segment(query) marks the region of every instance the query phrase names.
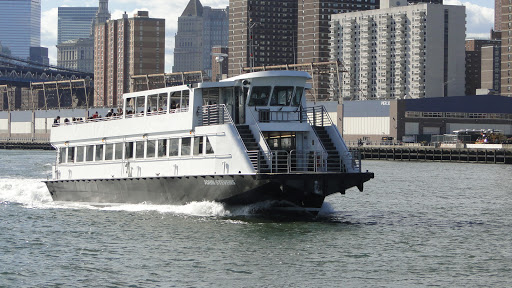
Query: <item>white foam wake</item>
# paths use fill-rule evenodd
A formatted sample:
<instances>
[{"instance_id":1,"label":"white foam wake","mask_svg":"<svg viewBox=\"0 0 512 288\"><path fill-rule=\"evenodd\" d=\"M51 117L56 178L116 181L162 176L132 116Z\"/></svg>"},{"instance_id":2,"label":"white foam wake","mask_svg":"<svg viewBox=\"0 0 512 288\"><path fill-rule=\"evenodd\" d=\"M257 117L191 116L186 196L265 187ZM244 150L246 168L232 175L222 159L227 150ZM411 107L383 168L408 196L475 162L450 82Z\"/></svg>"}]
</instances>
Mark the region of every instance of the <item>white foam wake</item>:
<instances>
[{"instance_id":1,"label":"white foam wake","mask_svg":"<svg viewBox=\"0 0 512 288\"><path fill-rule=\"evenodd\" d=\"M0 180L0 203L9 202L21 204L28 207L38 207L52 203L52 199L48 190L42 179L31 179L5 178Z\"/></svg>"},{"instance_id":2,"label":"white foam wake","mask_svg":"<svg viewBox=\"0 0 512 288\"><path fill-rule=\"evenodd\" d=\"M0 180L0 203L15 203L20 204L28 208L38 208L45 209L49 208L66 209L90 209L110 211L128 211L132 212L155 211L162 213L167 213L188 215L195 216L227 216L231 215L229 210L225 209L224 205L220 203L207 201L201 202L194 202L184 205L153 205L144 203L138 204L120 204L98 205L89 203L69 202L53 202L48 190L42 179L31 179L5 178Z\"/></svg>"},{"instance_id":3,"label":"white foam wake","mask_svg":"<svg viewBox=\"0 0 512 288\"><path fill-rule=\"evenodd\" d=\"M207 201L200 202L193 202L183 205L154 205L142 203L143 204L125 204L108 206L102 207L97 209L109 211L127 211L134 212L151 211L155 211L161 213L168 213L185 215L198 216L215 216L220 217L227 216L231 215L230 211L225 208L223 204L217 202Z\"/></svg>"},{"instance_id":4,"label":"white foam wake","mask_svg":"<svg viewBox=\"0 0 512 288\"><path fill-rule=\"evenodd\" d=\"M259 211L268 209L272 206L272 202L264 202L256 203L251 205L239 206L227 208L221 203L211 201L193 202L183 205L154 205L146 203L136 204L105 204L70 202L55 202L53 201L47 188L42 179L30 179L4 178L0 180L0 203L15 203L20 204L28 208L51 209L89 209L109 211L123 211L134 212L155 211L161 213L166 213L195 216L212 217L247 216L257 214ZM335 212L329 203L325 202L318 214L325 216Z\"/></svg>"}]
</instances>

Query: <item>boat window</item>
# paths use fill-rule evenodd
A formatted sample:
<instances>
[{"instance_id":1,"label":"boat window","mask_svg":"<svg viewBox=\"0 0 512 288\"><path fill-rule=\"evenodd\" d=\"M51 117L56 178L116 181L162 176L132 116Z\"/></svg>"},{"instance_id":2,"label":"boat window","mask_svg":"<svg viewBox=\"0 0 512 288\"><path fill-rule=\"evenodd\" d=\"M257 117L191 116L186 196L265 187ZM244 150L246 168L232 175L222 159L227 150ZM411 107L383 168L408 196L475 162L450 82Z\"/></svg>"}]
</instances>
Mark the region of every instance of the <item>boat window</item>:
<instances>
[{"instance_id":1,"label":"boat window","mask_svg":"<svg viewBox=\"0 0 512 288\"><path fill-rule=\"evenodd\" d=\"M136 144L136 153L135 157L138 158L144 158L144 141L137 141Z\"/></svg>"},{"instance_id":2,"label":"boat window","mask_svg":"<svg viewBox=\"0 0 512 288\"><path fill-rule=\"evenodd\" d=\"M166 157L167 155L167 140L165 139L159 139L158 142L158 157Z\"/></svg>"},{"instance_id":3,"label":"boat window","mask_svg":"<svg viewBox=\"0 0 512 288\"><path fill-rule=\"evenodd\" d=\"M67 163L74 163L75 155L75 147L68 147L67 150L68 150L67 157Z\"/></svg>"},{"instance_id":4,"label":"boat window","mask_svg":"<svg viewBox=\"0 0 512 288\"><path fill-rule=\"evenodd\" d=\"M270 94L271 87L269 86L256 86L252 87L249 103L248 105L251 106L265 106L267 105Z\"/></svg>"},{"instance_id":5,"label":"boat window","mask_svg":"<svg viewBox=\"0 0 512 288\"><path fill-rule=\"evenodd\" d=\"M171 110L175 109L184 108L188 107L189 103L189 91L187 90L182 90L184 91L179 91L171 93ZM174 112L176 111L172 111L170 112Z\"/></svg>"},{"instance_id":6,"label":"boat window","mask_svg":"<svg viewBox=\"0 0 512 288\"><path fill-rule=\"evenodd\" d=\"M272 96L270 104L272 106L288 106L290 103L291 98L293 94L293 91L294 87L292 86L275 86L272 93Z\"/></svg>"},{"instance_id":7,"label":"boat window","mask_svg":"<svg viewBox=\"0 0 512 288\"><path fill-rule=\"evenodd\" d=\"M179 144L179 138L169 139L169 156L178 156Z\"/></svg>"},{"instance_id":8,"label":"boat window","mask_svg":"<svg viewBox=\"0 0 512 288\"><path fill-rule=\"evenodd\" d=\"M194 144L193 151L193 155L199 155L204 153L202 153L203 147L203 137L194 137Z\"/></svg>"},{"instance_id":9,"label":"boat window","mask_svg":"<svg viewBox=\"0 0 512 288\"><path fill-rule=\"evenodd\" d=\"M208 137L204 137L206 138L206 148L205 150L206 154L213 154L214 152Z\"/></svg>"},{"instance_id":10,"label":"boat window","mask_svg":"<svg viewBox=\"0 0 512 288\"><path fill-rule=\"evenodd\" d=\"M77 149L77 153L76 160L77 164L79 162L84 162L85 146L78 146Z\"/></svg>"},{"instance_id":11,"label":"boat window","mask_svg":"<svg viewBox=\"0 0 512 288\"><path fill-rule=\"evenodd\" d=\"M148 107L148 112L151 112L151 114L157 114L162 113L166 111L167 99L167 93L162 93L158 94L148 95L148 104L147 102Z\"/></svg>"},{"instance_id":12,"label":"boat window","mask_svg":"<svg viewBox=\"0 0 512 288\"><path fill-rule=\"evenodd\" d=\"M148 140L147 143L147 147L146 156L147 158L151 158L155 157L155 154L156 140Z\"/></svg>"},{"instance_id":13,"label":"boat window","mask_svg":"<svg viewBox=\"0 0 512 288\"><path fill-rule=\"evenodd\" d=\"M65 163L66 155L66 149L65 147L61 147L60 149L59 147L59 163Z\"/></svg>"},{"instance_id":14,"label":"boat window","mask_svg":"<svg viewBox=\"0 0 512 288\"><path fill-rule=\"evenodd\" d=\"M102 161L103 159L103 144L98 144L100 145L96 145L95 157L95 161Z\"/></svg>"},{"instance_id":15,"label":"boat window","mask_svg":"<svg viewBox=\"0 0 512 288\"><path fill-rule=\"evenodd\" d=\"M189 137L185 138L182 138L181 151L181 156L186 156L190 155L191 145L191 138Z\"/></svg>"},{"instance_id":16,"label":"boat window","mask_svg":"<svg viewBox=\"0 0 512 288\"><path fill-rule=\"evenodd\" d=\"M135 97L128 99L126 111L127 114L132 114L135 116L140 116L144 115L144 105L145 97L143 96L138 96L140 97Z\"/></svg>"},{"instance_id":17,"label":"boat window","mask_svg":"<svg viewBox=\"0 0 512 288\"><path fill-rule=\"evenodd\" d=\"M130 159L134 158L134 143L132 142L125 142L125 158L123 159ZM117 147L116 150L116 159L118 159L117 156Z\"/></svg>"},{"instance_id":18,"label":"boat window","mask_svg":"<svg viewBox=\"0 0 512 288\"><path fill-rule=\"evenodd\" d=\"M294 106L300 106L301 102L301 99L303 95L304 91L304 87L297 86L295 92L292 99L291 100L291 105Z\"/></svg>"},{"instance_id":19,"label":"boat window","mask_svg":"<svg viewBox=\"0 0 512 288\"><path fill-rule=\"evenodd\" d=\"M116 143L114 147L115 152L114 154L115 160L121 160L123 157L123 143Z\"/></svg>"},{"instance_id":20,"label":"boat window","mask_svg":"<svg viewBox=\"0 0 512 288\"><path fill-rule=\"evenodd\" d=\"M94 145L90 145L86 146L86 161L93 161L94 151Z\"/></svg>"},{"instance_id":21,"label":"boat window","mask_svg":"<svg viewBox=\"0 0 512 288\"><path fill-rule=\"evenodd\" d=\"M288 151L296 149L296 132L278 131L273 132L263 132L263 135L267 141L269 147L273 150L286 150Z\"/></svg>"},{"instance_id":22,"label":"boat window","mask_svg":"<svg viewBox=\"0 0 512 288\"><path fill-rule=\"evenodd\" d=\"M114 148L114 144L107 144L105 150L105 160L113 160L113 154Z\"/></svg>"}]
</instances>

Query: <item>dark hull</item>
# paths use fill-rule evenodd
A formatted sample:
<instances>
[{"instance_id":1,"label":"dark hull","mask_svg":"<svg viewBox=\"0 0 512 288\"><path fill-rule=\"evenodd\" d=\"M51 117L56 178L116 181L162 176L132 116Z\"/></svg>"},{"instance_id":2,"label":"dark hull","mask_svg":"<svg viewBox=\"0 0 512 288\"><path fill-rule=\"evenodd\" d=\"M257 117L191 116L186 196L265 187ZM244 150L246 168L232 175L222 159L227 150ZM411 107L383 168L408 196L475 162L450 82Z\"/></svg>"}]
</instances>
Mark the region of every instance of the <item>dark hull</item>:
<instances>
[{"instance_id":1,"label":"dark hull","mask_svg":"<svg viewBox=\"0 0 512 288\"><path fill-rule=\"evenodd\" d=\"M232 205L245 205L265 201L284 201L299 207L308 208L320 208L326 196L339 192L343 194L347 188L356 186L362 191L363 183L374 177L372 173L300 173L296 174L277 174L192 176L184 177L165 177L106 179L72 180L45 181L54 201L90 202L95 203L127 203L136 204L140 203L163 204L184 204L195 201L214 201Z\"/></svg>"}]
</instances>

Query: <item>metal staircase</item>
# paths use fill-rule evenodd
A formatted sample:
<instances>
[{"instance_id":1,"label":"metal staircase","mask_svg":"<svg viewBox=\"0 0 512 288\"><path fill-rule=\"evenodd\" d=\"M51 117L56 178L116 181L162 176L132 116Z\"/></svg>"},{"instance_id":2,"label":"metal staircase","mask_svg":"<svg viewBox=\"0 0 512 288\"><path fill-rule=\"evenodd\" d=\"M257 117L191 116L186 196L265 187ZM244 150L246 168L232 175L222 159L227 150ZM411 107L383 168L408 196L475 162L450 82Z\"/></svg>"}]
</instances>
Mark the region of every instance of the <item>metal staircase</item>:
<instances>
[{"instance_id":1,"label":"metal staircase","mask_svg":"<svg viewBox=\"0 0 512 288\"><path fill-rule=\"evenodd\" d=\"M262 173L269 172L270 169L264 157L263 152L256 141L248 125L236 125L240 136L243 141L250 159L253 166L256 171Z\"/></svg>"},{"instance_id":2,"label":"metal staircase","mask_svg":"<svg viewBox=\"0 0 512 288\"><path fill-rule=\"evenodd\" d=\"M328 133L325 126L312 126L327 153L326 165L327 171L336 171L345 170L342 164L341 158Z\"/></svg>"}]
</instances>

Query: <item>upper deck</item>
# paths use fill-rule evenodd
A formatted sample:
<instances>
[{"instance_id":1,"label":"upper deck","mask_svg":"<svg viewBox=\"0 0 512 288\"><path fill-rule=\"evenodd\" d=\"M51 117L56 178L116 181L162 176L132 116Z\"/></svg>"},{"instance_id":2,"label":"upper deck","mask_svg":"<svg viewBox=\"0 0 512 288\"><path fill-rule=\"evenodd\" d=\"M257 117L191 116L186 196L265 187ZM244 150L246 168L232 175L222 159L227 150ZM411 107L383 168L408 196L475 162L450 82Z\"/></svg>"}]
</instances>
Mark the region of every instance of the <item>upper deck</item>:
<instances>
[{"instance_id":1,"label":"upper deck","mask_svg":"<svg viewBox=\"0 0 512 288\"><path fill-rule=\"evenodd\" d=\"M51 134L51 142L55 144L67 141L91 139L101 139L107 137L118 137L140 133L157 133L163 129L170 129L178 131L192 131L204 118L199 111L210 105L223 105L227 112L225 117L230 117L234 124L247 124L259 122L264 126L271 122L275 124L285 121L298 123L303 121L290 121L300 119L299 108L304 110L306 106L305 95L305 89L310 88L306 81L311 78L308 73L299 71L265 71L245 74L217 82L208 82L162 88L130 93L123 95L123 107L112 110L111 115L92 117L64 123L56 123ZM301 124L292 129L299 130L306 129ZM166 126L161 123L173 123L172 126ZM276 127L267 129L281 129Z\"/></svg>"}]
</instances>

